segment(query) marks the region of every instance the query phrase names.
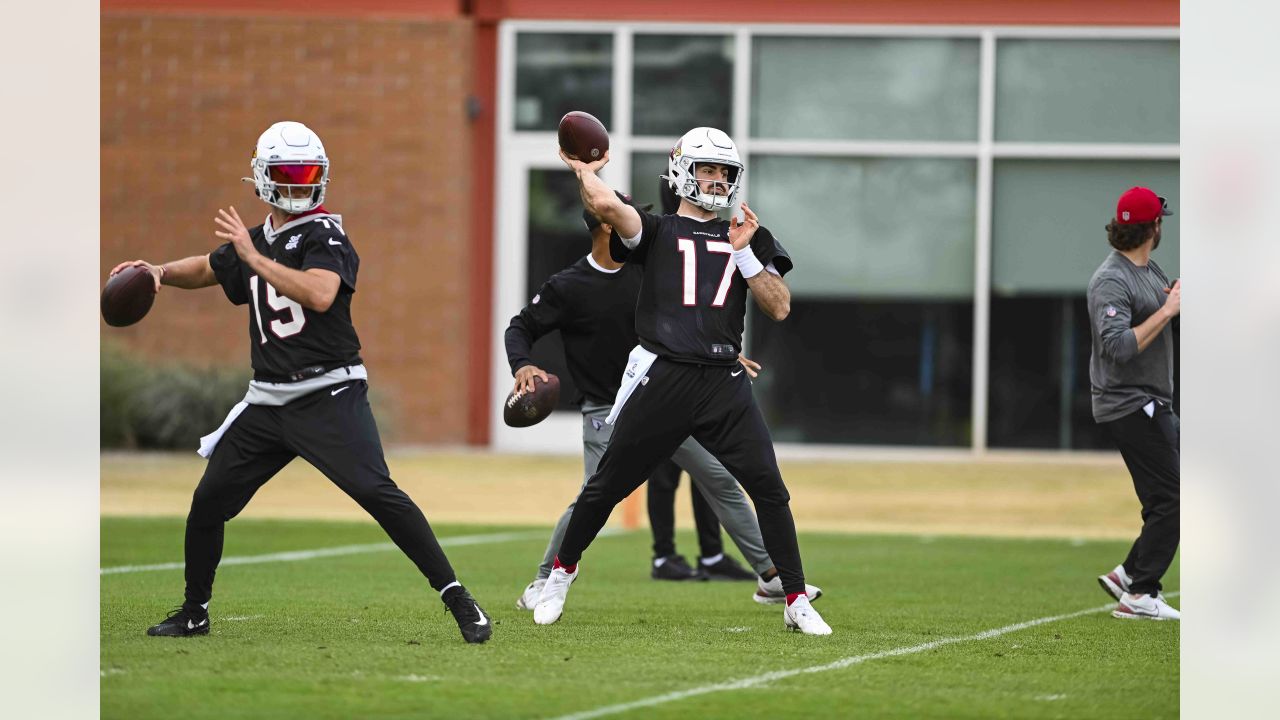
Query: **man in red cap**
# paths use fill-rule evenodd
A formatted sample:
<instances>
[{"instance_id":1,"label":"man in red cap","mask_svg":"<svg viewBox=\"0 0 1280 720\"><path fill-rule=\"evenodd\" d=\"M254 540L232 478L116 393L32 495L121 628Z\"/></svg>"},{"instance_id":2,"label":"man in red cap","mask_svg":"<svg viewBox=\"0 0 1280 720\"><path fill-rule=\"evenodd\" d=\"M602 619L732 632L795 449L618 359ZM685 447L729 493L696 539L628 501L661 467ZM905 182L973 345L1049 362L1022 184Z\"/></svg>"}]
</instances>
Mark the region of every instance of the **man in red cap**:
<instances>
[{"instance_id":1,"label":"man in red cap","mask_svg":"<svg viewBox=\"0 0 1280 720\"><path fill-rule=\"evenodd\" d=\"M1087 298L1093 339L1090 366L1093 416L1116 442L1131 475L1142 508L1143 528L1123 563L1097 579L1104 590L1119 601L1112 616L1124 619L1179 620L1179 612L1164 601L1160 580L1173 560L1179 541L1180 432L1179 419L1172 409L1174 340L1170 324L1180 311L1180 281L1172 282L1150 255L1160 244L1163 217L1171 214L1164 199L1146 187L1132 187L1119 197L1114 220L1106 226L1109 242L1114 249L1090 279Z\"/></svg>"}]
</instances>

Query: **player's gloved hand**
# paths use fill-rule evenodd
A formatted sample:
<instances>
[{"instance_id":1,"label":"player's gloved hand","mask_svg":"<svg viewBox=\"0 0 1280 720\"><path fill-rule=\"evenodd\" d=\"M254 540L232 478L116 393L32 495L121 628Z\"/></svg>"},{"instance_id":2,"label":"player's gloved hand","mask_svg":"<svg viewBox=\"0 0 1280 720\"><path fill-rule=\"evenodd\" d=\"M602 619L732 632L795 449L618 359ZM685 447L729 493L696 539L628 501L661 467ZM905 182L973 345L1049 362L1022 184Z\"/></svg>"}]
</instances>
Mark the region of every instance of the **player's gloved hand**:
<instances>
[{"instance_id":1,"label":"player's gloved hand","mask_svg":"<svg viewBox=\"0 0 1280 720\"><path fill-rule=\"evenodd\" d=\"M145 267L152 276L154 280L156 293L161 290L161 279L163 272L161 266L156 266L142 260L125 261L117 265L109 272L109 277L113 277L125 268L137 266Z\"/></svg>"},{"instance_id":2,"label":"player's gloved hand","mask_svg":"<svg viewBox=\"0 0 1280 720\"><path fill-rule=\"evenodd\" d=\"M534 377L539 377L545 382L549 382L549 377L545 371L533 365L527 365L518 369L515 374L514 392L532 392L534 389Z\"/></svg>"},{"instance_id":3,"label":"player's gloved hand","mask_svg":"<svg viewBox=\"0 0 1280 720\"><path fill-rule=\"evenodd\" d=\"M761 367L761 365L741 354L740 353L738 360L750 378L756 378Z\"/></svg>"}]
</instances>

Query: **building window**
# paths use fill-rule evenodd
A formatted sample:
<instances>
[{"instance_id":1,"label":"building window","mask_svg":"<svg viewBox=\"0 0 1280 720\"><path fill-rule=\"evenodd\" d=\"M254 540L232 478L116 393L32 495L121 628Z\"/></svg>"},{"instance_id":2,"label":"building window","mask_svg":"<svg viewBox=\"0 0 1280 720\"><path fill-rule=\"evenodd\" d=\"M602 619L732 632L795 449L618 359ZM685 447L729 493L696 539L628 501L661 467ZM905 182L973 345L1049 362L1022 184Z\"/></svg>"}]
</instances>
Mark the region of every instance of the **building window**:
<instances>
[{"instance_id":1,"label":"building window","mask_svg":"<svg viewBox=\"0 0 1280 720\"><path fill-rule=\"evenodd\" d=\"M514 109L515 129L525 131L555 131L564 113L574 110L589 112L609 128L612 117L612 57L613 39L612 34L550 33L522 32L516 36L516 93Z\"/></svg>"},{"instance_id":2,"label":"building window","mask_svg":"<svg viewBox=\"0 0 1280 720\"><path fill-rule=\"evenodd\" d=\"M733 102L733 37L720 35L654 35L638 34L633 39L634 55L632 133L643 136L669 136L673 142L692 127L709 126L728 131L732 124L731 113Z\"/></svg>"},{"instance_id":3,"label":"building window","mask_svg":"<svg viewBox=\"0 0 1280 720\"><path fill-rule=\"evenodd\" d=\"M976 141L978 130L979 43L975 40L936 38L854 38L765 36L752 39L751 137L786 139L835 139L949 141Z\"/></svg>"},{"instance_id":4,"label":"building window","mask_svg":"<svg viewBox=\"0 0 1280 720\"><path fill-rule=\"evenodd\" d=\"M995 134L997 140L1029 142L1094 142L1177 143L1179 139L1179 44L1175 41L1135 40L1081 40L1001 39L997 45Z\"/></svg>"}]
</instances>

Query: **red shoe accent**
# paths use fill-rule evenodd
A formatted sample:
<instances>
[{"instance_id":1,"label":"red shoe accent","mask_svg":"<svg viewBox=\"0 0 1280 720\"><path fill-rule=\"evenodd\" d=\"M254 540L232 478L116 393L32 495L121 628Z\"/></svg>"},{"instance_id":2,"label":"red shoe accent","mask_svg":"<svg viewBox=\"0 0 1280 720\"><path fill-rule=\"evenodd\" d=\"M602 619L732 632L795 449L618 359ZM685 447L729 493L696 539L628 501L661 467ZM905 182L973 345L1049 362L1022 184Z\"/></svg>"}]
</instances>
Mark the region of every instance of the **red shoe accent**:
<instances>
[{"instance_id":1,"label":"red shoe accent","mask_svg":"<svg viewBox=\"0 0 1280 720\"><path fill-rule=\"evenodd\" d=\"M566 566L562 564L557 556L554 560L553 565L553 569L559 568L564 570L568 573L571 574L575 573L577 568L577 564L570 566Z\"/></svg>"},{"instance_id":2,"label":"red shoe accent","mask_svg":"<svg viewBox=\"0 0 1280 720\"><path fill-rule=\"evenodd\" d=\"M805 595L805 593L791 593L787 595L786 604L789 606L797 599Z\"/></svg>"}]
</instances>

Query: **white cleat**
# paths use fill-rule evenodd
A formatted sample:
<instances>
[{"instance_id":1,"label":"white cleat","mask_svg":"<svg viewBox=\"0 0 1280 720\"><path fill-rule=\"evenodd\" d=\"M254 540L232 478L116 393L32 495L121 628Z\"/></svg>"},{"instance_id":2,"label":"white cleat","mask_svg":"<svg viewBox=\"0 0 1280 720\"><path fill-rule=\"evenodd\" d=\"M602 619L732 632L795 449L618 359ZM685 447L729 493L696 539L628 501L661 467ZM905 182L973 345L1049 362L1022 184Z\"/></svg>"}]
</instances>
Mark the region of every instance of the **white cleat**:
<instances>
[{"instance_id":1,"label":"white cleat","mask_svg":"<svg viewBox=\"0 0 1280 720\"><path fill-rule=\"evenodd\" d=\"M520 610L532 611L536 605L542 590L547 581L547 578L538 578L528 585L516 602L516 608Z\"/></svg>"},{"instance_id":2,"label":"white cleat","mask_svg":"<svg viewBox=\"0 0 1280 720\"><path fill-rule=\"evenodd\" d=\"M788 629L796 630L809 635L832 635L832 630L811 605L807 597L799 597L784 609L784 621Z\"/></svg>"},{"instance_id":3,"label":"white cleat","mask_svg":"<svg viewBox=\"0 0 1280 720\"><path fill-rule=\"evenodd\" d=\"M578 568L571 575L562 568L556 567L552 572L545 584L534 608L534 619L536 624L543 625L549 625L558 621L561 617L569 589L578 576Z\"/></svg>"},{"instance_id":4,"label":"white cleat","mask_svg":"<svg viewBox=\"0 0 1280 720\"><path fill-rule=\"evenodd\" d=\"M1180 612L1168 604L1162 595L1153 596L1149 595L1135 595L1126 592L1121 595L1118 605L1112 613L1113 617L1124 619L1165 621L1166 620L1180 620Z\"/></svg>"},{"instance_id":5,"label":"white cleat","mask_svg":"<svg viewBox=\"0 0 1280 720\"><path fill-rule=\"evenodd\" d=\"M753 597L754 602L765 605L786 603L787 595L783 588L780 576L776 576L767 582L757 577L758 588ZM816 601L824 592L817 586L806 584L806 594L809 601Z\"/></svg>"},{"instance_id":6,"label":"white cleat","mask_svg":"<svg viewBox=\"0 0 1280 720\"><path fill-rule=\"evenodd\" d=\"M1104 575L1098 576L1098 581L1103 590L1113 598L1119 600L1122 594L1129 592L1131 580L1121 564L1110 572Z\"/></svg>"}]
</instances>

